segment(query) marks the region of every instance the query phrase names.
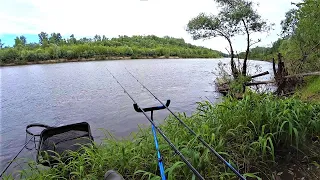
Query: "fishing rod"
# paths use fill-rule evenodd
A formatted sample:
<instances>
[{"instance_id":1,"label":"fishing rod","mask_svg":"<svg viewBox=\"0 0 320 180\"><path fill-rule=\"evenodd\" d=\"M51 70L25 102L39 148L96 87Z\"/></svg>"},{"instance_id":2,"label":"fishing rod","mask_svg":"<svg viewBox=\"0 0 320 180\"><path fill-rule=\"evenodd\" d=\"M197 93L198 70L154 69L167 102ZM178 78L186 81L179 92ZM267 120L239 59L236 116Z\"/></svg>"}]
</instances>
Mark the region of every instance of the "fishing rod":
<instances>
[{"instance_id":1,"label":"fishing rod","mask_svg":"<svg viewBox=\"0 0 320 180\"><path fill-rule=\"evenodd\" d=\"M174 151L174 152L180 156L180 157L184 162L191 170L197 177L198 179L203 180L205 179L202 176L192 165L183 155L174 145L166 136L158 126L156 126L154 122L149 118L144 110L145 109L140 109L141 111L148 120L152 125L154 129L156 129L159 133L165 140L170 146ZM122 85L118 80L111 72L106 66L107 71L110 73L110 74L121 87L124 91L124 93L126 93L133 102L135 104L138 106L138 104L137 103L129 93ZM163 165L162 158L158 156L158 164L160 168L161 178L164 180L166 179ZM153 133L154 137L154 141L157 142L156 133ZM160 155L160 152L158 147L156 147L157 151L157 154Z\"/></svg>"},{"instance_id":2,"label":"fishing rod","mask_svg":"<svg viewBox=\"0 0 320 180\"><path fill-rule=\"evenodd\" d=\"M197 135L190 127L186 125L184 121L183 121L167 106L159 99L144 85L125 67L126 71L144 88L160 103L178 120L185 128L189 130L190 133L197 137L198 140L206 147L217 157L235 174L236 174L239 179L244 180L246 179L227 161L217 152L207 143L202 139L202 137Z\"/></svg>"},{"instance_id":3,"label":"fishing rod","mask_svg":"<svg viewBox=\"0 0 320 180\"><path fill-rule=\"evenodd\" d=\"M0 176L1 178L2 176L14 161L22 151L28 144L33 138L32 136L24 145L21 149L16 155L5 168L1 173Z\"/></svg>"}]
</instances>

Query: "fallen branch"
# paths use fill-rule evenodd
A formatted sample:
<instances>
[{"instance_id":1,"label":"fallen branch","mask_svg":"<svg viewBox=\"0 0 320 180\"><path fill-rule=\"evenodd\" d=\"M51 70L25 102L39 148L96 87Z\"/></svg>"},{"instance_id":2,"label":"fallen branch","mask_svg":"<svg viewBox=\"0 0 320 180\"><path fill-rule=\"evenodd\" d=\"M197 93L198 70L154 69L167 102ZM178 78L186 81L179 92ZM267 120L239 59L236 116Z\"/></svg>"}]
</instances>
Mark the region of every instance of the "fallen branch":
<instances>
[{"instance_id":1,"label":"fallen branch","mask_svg":"<svg viewBox=\"0 0 320 180\"><path fill-rule=\"evenodd\" d=\"M275 83L275 80L271 80L269 81L263 81L249 82L245 83L246 86L251 86L265 84Z\"/></svg>"},{"instance_id":2,"label":"fallen branch","mask_svg":"<svg viewBox=\"0 0 320 180\"><path fill-rule=\"evenodd\" d=\"M254 78L262 76L269 74L269 71L268 71L261 73L251 76L251 78Z\"/></svg>"},{"instance_id":3,"label":"fallen branch","mask_svg":"<svg viewBox=\"0 0 320 180\"><path fill-rule=\"evenodd\" d=\"M304 73L292 75L284 76L284 78L292 78L297 77L312 76L320 76L320 72L313 72L309 73Z\"/></svg>"}]
</instances>

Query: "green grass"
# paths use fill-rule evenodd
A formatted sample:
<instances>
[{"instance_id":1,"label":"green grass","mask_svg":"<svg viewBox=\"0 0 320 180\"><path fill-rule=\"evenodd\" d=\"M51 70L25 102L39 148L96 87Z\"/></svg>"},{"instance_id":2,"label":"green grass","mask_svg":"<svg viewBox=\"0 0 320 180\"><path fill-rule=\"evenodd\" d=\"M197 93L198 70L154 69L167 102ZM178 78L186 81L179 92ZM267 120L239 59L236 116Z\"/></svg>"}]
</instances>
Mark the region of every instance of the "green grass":
<instances>
[{"instance_id":1,"label":"green grass","mask_svg":"<svg viewBox=\"0 0 320 180\"><path fill-rule=\"evenodd\" d=\"M309 77L305 78L305 83L303 87L302 86L298 92L299 95L300 93L301 99L305 100L316 101L320 102L320 78L319 76L315 76L313 77Z\"/></svg>"},{"instance_id":2,"label":"green grass","mask_svg":"<svg viewBox=\"0 0 320 180\"><path fill-rule=\"evenodd\" d=\"M305 164L320 165L320 146L319 142L320 130L320 103L312 102L304 102L296 98L280 99L271 95L260 95L249 93L240 101L228 97L220 104L212 105L208 102L199 103L197 110L192 116L188 117L183 114L179 114L182 120L189 126L244 175L253 179L274 179L273 171L281 164L290 163L290 158L299 161L303 158ZM35 163L30 162L30 169L26 169L21 172L22 178L29 179L102 179L105 172L109 169L114 169L121 173L126 179L147 179L160 180L156 154L150 128L142 129L125 139L119 140L106 133L106 138L103 143L94 147L85 148L85 153L81 154L73 152L69 164L60 163L53 168L39 171L35 167ZM161 128L176 146L188 159L199 172L207 179L236 179L235 175L229 170L213 155L181 126L171 115L161 127ZM158 135L161 153L164 159L165 168L168 179L195 179L191 172L175 153L171 149L169 145ZM309 179L315 178L311 174Z\"/></svg>"}]
</instances>

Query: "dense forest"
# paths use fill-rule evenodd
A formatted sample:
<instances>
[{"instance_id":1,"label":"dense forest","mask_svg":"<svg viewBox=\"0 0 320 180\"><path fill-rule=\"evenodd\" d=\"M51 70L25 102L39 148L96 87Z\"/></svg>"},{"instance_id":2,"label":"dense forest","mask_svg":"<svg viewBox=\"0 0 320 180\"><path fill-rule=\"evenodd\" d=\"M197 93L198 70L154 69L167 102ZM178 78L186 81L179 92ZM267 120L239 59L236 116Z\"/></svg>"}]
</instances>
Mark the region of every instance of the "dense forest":
<instances>
[{"instance_id":1,"label":"dense forest","mask_svg":"<svg viewBox=\"0 0 320 180\"><path fill-rule=\"evenodd\" d=\"M40 61L57 60L77 60L90 59L97 60L112 59L125 58L125 57L134 59L139 58L156 58L163 57L167 58L171 57L190 58L216 58L224 55L220 52L202 47L200 47L186 43L183 39L179 39L166 36L162 38L153 35L145 36L134 36L130 37L126 36L121 36L109 39L104 36L95 35L93 39L89 38L76 39L73 34L67 39L63 39L61 33L53 33L50 35L42 31L39 35L39 43L27 43L27 40L25 36L16 37L13 47L4 47L0 46L0 59L2 65L11 64L25 64L29 62L35 63Z\"/></svg>"},{"instance_id":2,"label":"dense forest","mask_svg":"<svg viewBox=\"0 0 320 180\"><path fill-rule=\"evenodd\" d=\"M281 36L278 40L273 43L271 47L257 47L250 49L250 53L249 57L252 59L271 60L277 56L275 55L279 52L283 57L289 70L293 73L312 71L320 69L320 23L319 19L320 15L320 0L304 0L302 3L292 4L294 7L285 14L285 19L281 23L282 29ZM239 54L241 58L245 56L245 52Z\"/></svg>"}]
</instances>

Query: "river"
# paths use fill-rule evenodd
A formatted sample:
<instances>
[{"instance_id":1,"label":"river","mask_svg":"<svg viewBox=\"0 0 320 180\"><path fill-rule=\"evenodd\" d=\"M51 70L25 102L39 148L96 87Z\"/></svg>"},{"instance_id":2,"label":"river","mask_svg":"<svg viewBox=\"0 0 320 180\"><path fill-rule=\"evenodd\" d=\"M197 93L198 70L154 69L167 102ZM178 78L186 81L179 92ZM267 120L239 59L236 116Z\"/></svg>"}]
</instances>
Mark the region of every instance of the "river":
<instances>
[{"instance_id":1,"label":"river","mask_svg":"<svg viewBox=\"0 0 320 180\"><path fill-rule=\"evenodd\" d=\"M31 123L41 123L54 126L86 121L90 124L94 138L98 141L104 137L103 128L118 137L124 137L137 130L139 124L149 125L148 120L140 113L134 111L131 100L123 91L106 69L107 66L138 103L142 107L160 105L124 68L125 66L132 73L161 100L171 99L171 109L176 112L185 112L189 115L196 110L196 102L203 101L207 98L214 102L221 100L221 95L215 91L214 82L219 62L228 63L229 59L164 59L154 60L127 60L82 62L4 67L0 67L1 77L1 97L0 152L1 168L19 151L25 140L25 127ZM259 61L249 61L253 74L255 70L255 65L260 65L263 71L267 70L272 71L271 63ZM160 124L169 113L165 110L155 112L155 120ZM265 80L271 76L264 76Z\"/></svg>"}]
</instances>

